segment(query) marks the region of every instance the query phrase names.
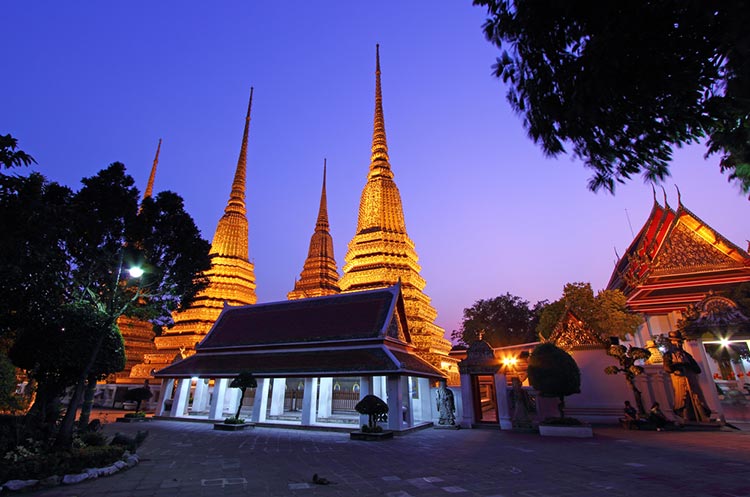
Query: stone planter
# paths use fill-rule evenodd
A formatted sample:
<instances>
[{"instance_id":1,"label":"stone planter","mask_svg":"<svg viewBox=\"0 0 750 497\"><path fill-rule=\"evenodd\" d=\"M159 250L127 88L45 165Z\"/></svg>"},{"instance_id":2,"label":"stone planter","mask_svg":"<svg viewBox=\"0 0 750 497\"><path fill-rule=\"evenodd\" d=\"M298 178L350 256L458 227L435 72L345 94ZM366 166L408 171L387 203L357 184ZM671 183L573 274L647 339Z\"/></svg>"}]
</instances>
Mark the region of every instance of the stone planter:
<instances>
[{"instance_id":1,"label":"stone planter","mask_svg":"<svg viewBox=\"0 0 750 497\"><path fill-rule=\"evenodd\" d=\"M540 435L545 436L569 437L584 438L593 438L593 431L590 425L553 425L539 424L539 431Z\"/></svg>"},{"instance_id":2,"label":"stone planter","mask_svg":"<svg viewBox=\"0 0 750 497\"><path fill-rule=\"evenodd\" d=\"M378 441L385 440L393 438L393 431L385 431L377 433L368 433L360 431L350 433L350 440L374 441Z\"/></svg>"},{"instance_id":3,"label":"stone planter","mask_svg":"<svg viewBox=\"0 0 750 497\"><path fill-rule=\"evenodd\" d=\"M223 423L214 423L214 430L225 431L239 431L243 430L247 428L252 428L256 425L253 423L231 424L221 422Z\"/></svg>"},{"instance_id":4,"label":"stone planter","mask_svg":"<svg viewBox=\"0 0 750 497\"><path fill-rule=\"evenodd\" d=\"M125 423L134 423L145 422L149 421L149 418L145 417L120 417L116 418L116 422Z\"/></svg>"}]
</instances>

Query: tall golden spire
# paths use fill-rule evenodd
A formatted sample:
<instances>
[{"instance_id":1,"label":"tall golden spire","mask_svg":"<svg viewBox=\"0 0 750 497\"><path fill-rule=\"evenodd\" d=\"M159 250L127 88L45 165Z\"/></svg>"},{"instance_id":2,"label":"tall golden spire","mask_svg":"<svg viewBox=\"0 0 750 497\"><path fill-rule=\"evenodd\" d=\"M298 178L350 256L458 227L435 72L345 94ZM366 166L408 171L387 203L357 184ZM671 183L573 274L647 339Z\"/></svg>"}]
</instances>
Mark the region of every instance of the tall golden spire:
<instances>
[{"instance_id":1,"label":"tall golden spire","mask_svg":"<svg viewBox=\"0 0 750 497\"><path fill-rule=\"evenodd\" d=\"M393 177L389 161L382 102L381 77L379 50L379 43L376 47L376 78L375 101L374 126L372 143L370 171L369 176L371 177L377 174L382 174L391 178Z\"/></svg>"},{"instance_id":2,"label":"tall golden spire","mask_svg":"<svg viewBox=\"0 0 750 497\"><path fill-rule=\"evenodd\" d=\"M357 232L349 244L340 285L342 293L391 286L401 280L408 322L417 353L438 367L442 367L442 362L450 361L447 354L452 346L443 336L445 331L433 323L438 313L430 304L430 298L422 292L427 282L419 275L420 269L414 243L407 234L400 193L394 181L387 148L382 98L379 46L376 46L376 59L375 112L370 167L360 202Z\"/></svg>"},{"instance_id":3,"label":"tall golden spire","mask_svg":"<svg viewBox=\"0 0 750 497\"><path fill-rule=\"evenodd\" d=\"M157 149L154 160L152 166L149 178L146 189L143 196L143 199L149 198L152 196L155 177L156 172L159 160L160 148L162 141L160 137L158 144Z\"/></svg>"},{"instance_id":4,"label":"tall golden spire","mask_svg":"<svg viewBox=\"0 0 750 497\"><path fill-rule=\"evenodd\" d=\"M333 243L329 230L329 225L327 209L326 184L326 160L324 159L323 179L319 210L315 230L311 238L307 258L305 262L299 279L295 284L294 289L287 296L289 300L335 294L340 292L338 282L339 276L334 256Z\"/></svg>"},{"instance_id":5,"label":"tall golden spire","mask_svg":"<svg viewBox=\"0 0 750 497\"><path fill-rule=\"evenodd\" d=\"M229 199L223 215L218 224L212 243L211 254L241 258L247 260L249 256L248 243L248 223L246 215L245 193L247 160L247 148L252 106L253 88L251 88L244 129L242 142Z\"/></svg>"},{"instance_id":6,"label":"tall golden spire","mask_svg":"<svg viewBox=\"0 0 750 497\"><path fill-rule=\"evenodd\" d=\"M134 367L131 373L131 378L149 374L152 369L158 370L171 363L178 356L193 355L195 345L206 335L226 304L233 305L247 305L256 303L254 265L249 261L248 240L248 221L246 215L245 192L246 184L247 150L253 92L251 88L244 129L242 143L229 198L223 214L217 225L209 255L211 256L211 268L203 274L208 280L208 286L197 295L190 307L173 314L174 326L155 339L157 353L147 354L143 363Z\"/></svg>"}]
</instances>

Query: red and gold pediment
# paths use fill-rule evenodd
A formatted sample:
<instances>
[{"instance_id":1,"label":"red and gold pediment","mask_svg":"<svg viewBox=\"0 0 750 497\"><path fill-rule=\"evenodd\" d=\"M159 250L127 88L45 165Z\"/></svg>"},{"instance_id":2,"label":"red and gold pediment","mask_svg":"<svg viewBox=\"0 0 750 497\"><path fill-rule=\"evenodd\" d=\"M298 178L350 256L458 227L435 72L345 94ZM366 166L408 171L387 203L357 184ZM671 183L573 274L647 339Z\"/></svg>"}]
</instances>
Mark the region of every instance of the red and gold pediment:
<instances>
[{"instance_id":1,"label":"red and gold pediment","mask_svg":"<svg viewBox=\"0 0 750 497\"><path fill-rule=\"evenodd\" d=\"M546 340L567 351L578 349L604 348L607 344L602 338L583 321L576 316L572 311L567 310L558 322L548 340Z\"/></svg>"},{"instance_id":2,"label":"red and gold pediment","mask_svg":"<svg viewBox=\"0 0 750 497\"><path fill-rule=\"evenodd\" d=\"M686 221L692 221L683 216L673 228L665 240L653 266L654 274L689 272L697 270L725 269L735 267L740 269L744 266L741 254L705 225L691 226Z\"/></svg>"}]
</instances>

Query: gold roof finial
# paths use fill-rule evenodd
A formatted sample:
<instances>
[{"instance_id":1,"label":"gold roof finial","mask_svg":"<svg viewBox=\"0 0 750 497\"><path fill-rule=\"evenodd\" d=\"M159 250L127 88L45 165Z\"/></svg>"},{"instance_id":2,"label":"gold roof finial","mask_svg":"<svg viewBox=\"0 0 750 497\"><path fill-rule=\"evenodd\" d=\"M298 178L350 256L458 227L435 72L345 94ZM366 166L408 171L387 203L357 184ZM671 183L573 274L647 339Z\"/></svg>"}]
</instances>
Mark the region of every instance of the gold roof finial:
<instances>
[{"instance_id":1,"label":"gold roof finial","mask_svg":"<svg viewBox=\"0 0 750 497\"><path fill-rule=\"evenodd\" d=\"M377 174L384 174L389 177L393 177L390 168L386 136L382 101L381 74L379 52L379 43L376 46L376 85L375 108L373 138L372 142L370 172L370 176Z\"/></svg>"},{"instance_id":2,"label":"gold roof finial","mask_svg":"<svg viewBox=\"0 0 750 497\"><path fill-rule=\"evenodd\" d=\"M149 178L146 189L143 196L143 199L149 198L152 196L155 177L156 172L159 160L160 148L162 141L160 137L158 144L157 149L153 163Z\"/></svg>"},{"instance_id":3,"label":"gold roof finial","mask_svg":"<svg viewBox=\"0 0 750 497\"><path fill-rule=\"evenodd\" d=\"M324 162L323 179L320 203L318 216L316 225L316 229L320 231L322 229L327 231L329 228L329 224L327 210L326 178L327 161L324 157Z\"/></svg>"}]
</instances>

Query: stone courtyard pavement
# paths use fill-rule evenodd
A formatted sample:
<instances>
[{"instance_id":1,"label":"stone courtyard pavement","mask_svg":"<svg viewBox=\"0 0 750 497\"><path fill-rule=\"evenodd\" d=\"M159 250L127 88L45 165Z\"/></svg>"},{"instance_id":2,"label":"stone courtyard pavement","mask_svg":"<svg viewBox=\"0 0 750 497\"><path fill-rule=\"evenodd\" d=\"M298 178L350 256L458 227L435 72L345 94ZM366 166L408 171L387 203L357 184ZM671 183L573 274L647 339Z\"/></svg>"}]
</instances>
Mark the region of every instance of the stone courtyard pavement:
<instances>
[{"instance_id":1,"label":"stone courtyard pavement","mask_svg":"<svg viewBox=\"0 0 750 497\"><path fill-rule=\"evenodd\" d=\"M347 433L257 428L240 432L213 432L211 424L161 421L138 424L109 423L105 432L133 433L139 429L149 429L149 437L138 452L142 459L138 466L110 477L23 494L49 497L254 496L381 496L394 497L445 496L518 496L525 497L570 496L580 497L599 496L717 497L750 496L750 432L627 431L614 426L596 427L594 439L566 439L488 430L447 430L427 429L382 442L350 441ZM312 476L316 474L332 482L329 486L312 484Z\"/></svg>"}]
</instances>

